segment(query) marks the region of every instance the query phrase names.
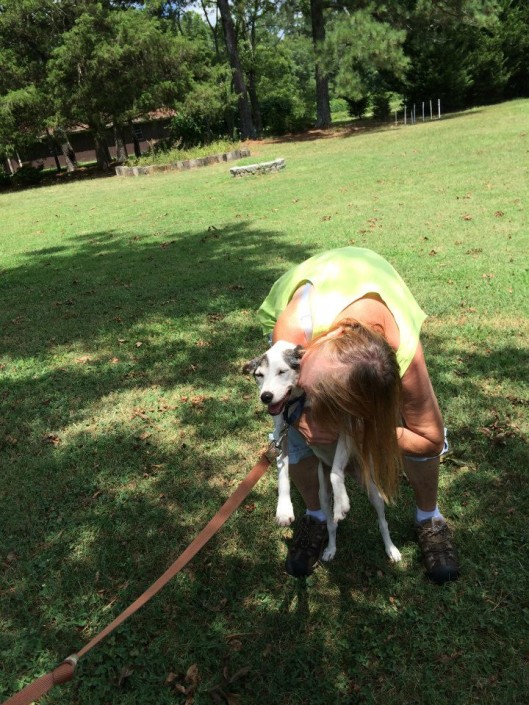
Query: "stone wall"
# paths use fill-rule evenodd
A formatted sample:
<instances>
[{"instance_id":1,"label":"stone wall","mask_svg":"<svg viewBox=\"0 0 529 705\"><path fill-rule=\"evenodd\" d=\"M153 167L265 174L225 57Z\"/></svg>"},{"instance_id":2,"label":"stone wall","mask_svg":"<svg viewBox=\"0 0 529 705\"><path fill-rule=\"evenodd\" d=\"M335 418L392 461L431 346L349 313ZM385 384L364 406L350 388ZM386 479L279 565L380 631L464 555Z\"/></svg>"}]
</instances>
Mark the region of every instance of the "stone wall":
<instances>
[{"instance_id":1,"label":"stone wall","mask_svg":"<svg viewBox=\"0 0 529 705\"><path fill-rule=\"evenodd\" d=\"M235 177L268 173L281 170L281 169L285 168L285 159L279 158L273 161L258 163L250 165L240 166L230 168L230 173Z\"/></svg>"},{"instance_id":2,"label":"stone wall","mask_svg":"<svg viewBox=\"0 0 529 705\"><path fill-rule=\"evenodd\" d=\"M245 157L250 156L250 149L238 149L227 153L192 159L185 160L163 165L137 166L130 167L124 166L115 167L117 176L139 176L175 170L184 170L206 166L212 164L233 161Z\"/></svg>"}]
</instances>

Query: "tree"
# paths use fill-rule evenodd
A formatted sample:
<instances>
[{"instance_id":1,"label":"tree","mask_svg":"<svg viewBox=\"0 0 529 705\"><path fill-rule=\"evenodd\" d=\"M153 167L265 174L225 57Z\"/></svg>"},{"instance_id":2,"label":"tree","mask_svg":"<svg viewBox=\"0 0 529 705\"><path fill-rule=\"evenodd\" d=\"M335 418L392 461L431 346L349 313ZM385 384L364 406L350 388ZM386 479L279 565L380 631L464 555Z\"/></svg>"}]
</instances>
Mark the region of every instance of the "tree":
<instances>
[{"instance_id":1,"label":"tree","mask_svg":"<svg viewBox=\"0 0 529 705\"><path fill-rule=\"evenodd\" d=\"M334 93L352 103L359 103L367 100L368 96L382 96L393 87L397 78L403 79L409 61L404 53L403 46L406 34L403 30L397 29L376 15L371 7L353 12L336 14L328 24L327 37L324 46L324 65L327 73L333 76Z\"/></svg>"},{"instance_id":2,"label":"tree","mask_svg":"<svg viewBox=\"0 0 529 705\"><path fill-rule=\"evenodd\" d=\"M324 63L322 57L326 35L324 13L324 0L310 0L310 12L315 59L316 106L316 127L323 128L328 128L331 124L331 119L328 75L324 67Z\"/></svg>"},{"instance_id":3,"label":"tree","mask_svg":"<svg viewBox=\"0 0 529 705\"><path fill-rule=\"evenodd\" d=\"M72 29L63 35L61 45L55 49L49 62L48 83L57 115L68 121L87 124L94 134L98 165L105 169L110 160L105 138L106 129L110 123L119 131L132 118L149 110L171 104L190 86L193 76L202 64L198 49L185 39L161 31L159 21L138 9L110 10L100 5L88 5L86 10L76 21Z\"/></svg>"},{"instance_id":4,"label":"tree","mask_svg":"<svg viewBox=\"0 0 529 705\"><path fill-rule=\"evenodd\" d=\"M233 81L235 92L237 96L241 127L241 136L243 139L250 138L255 138L256 132L252 117L250 102L245 80L242 64L240 59L236 34L230 6L228 0L217 0L217 3L221 17L225 41L230 64L233 74Z\"/></svg>"},{"instance_id":5,"label":"tree","mask_svg":"<svg viewBox=\"0 0 529 705\"><path fill-rule=\"evenodd\" d=\"M520 97L529 97L529 4L524 0L502 0L499 16L500 20L500 36L506 69L508 76L505 88L505 96L509 98Z\"/></svg>"},{"instance_id":6,"label":"tree","mask_svg":"<svg viewBox=\"0 0 529 705\"><path fill-rule=\"evenodd\" d=\"M409 70L401 89L409 101L420 101L438 97L446 110L459 109L473 104L490 102L501 98L508 75L505 70L503 52L498 37L500 26L498 15L498 3L494 0L446 0L436 3L428 3L414 0L408 19L409 28L405 49L411 61Z\"/></svg>"},{"instance_id":7,"label":"tree","mask_svg":"<svg viewBox=\"0 0 529 705\"><path fill-rule=\"evenodd\" d=\"M0 8L0 147L5 152L22 148L39 137L47 126L51 126L49 120L52 108L44 86L48 61L52 50L59 43L62 32L72 26L76 13L76 4L71 0L4 0ZM60 147L67 153L73 152L66 139L61 133ZM56 135L49 135L52 142L57 142Z\"/></svg>"}]
</instances>

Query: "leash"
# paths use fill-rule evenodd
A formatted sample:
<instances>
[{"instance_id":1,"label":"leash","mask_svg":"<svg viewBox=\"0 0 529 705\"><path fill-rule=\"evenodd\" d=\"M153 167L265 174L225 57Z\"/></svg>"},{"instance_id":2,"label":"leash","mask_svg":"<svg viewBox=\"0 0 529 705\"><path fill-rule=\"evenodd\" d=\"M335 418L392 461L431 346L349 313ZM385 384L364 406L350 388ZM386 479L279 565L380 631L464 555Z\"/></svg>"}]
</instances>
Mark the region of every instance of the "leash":
<instances>
[{"instance_id":1,"label":"leash","mask_svg":"<svg viewBox=\"0 0 529 705\"><path fill-rule=\"evenodd\" d=\"M35 680L3 703L3 705L29 705L47 693L56 685L68 682L72 679L78 661L126 620L143 606L163 588L204 546L223 525L244 500L266 471L271 461L266 453L273 452L273 443L268 448L262 452L259 460L245 478L209 522L183 552L156 582L151 585L142 595L78 652L68 657L54 670Z\"/></svg>"}]
</instances>

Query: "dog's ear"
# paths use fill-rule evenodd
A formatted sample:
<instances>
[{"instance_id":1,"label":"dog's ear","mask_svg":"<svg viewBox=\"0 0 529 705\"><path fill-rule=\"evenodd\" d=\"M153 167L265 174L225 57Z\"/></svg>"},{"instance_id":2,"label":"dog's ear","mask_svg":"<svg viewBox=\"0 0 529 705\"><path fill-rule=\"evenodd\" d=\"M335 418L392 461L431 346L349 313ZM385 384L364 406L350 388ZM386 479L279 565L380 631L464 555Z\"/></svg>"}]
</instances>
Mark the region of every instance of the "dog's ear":
<instances>
[{"instance_id":1,"label":"dog's ear","mask_svg":"<svg viewBox=\"0 0 529 705\"><path fill-rule=\"evenodd\" d=\"M299 369L301 360L306 350L301 345L297 345L294 349L288 350L284 352L284 356L285 360L289 366L293 369Z\"/></svg>"},{"instance_id":2,"label":"dog's ear","mask_svg":"<svg viewBox=\"0 0 529 705\"><path fill-rule=\"evenodd\" d=\"M251 360L246 363L245 364L242 369L243 374L253 374L257 368L260 364L262 357L258 357Z\"/></svg>"}]
</instances>

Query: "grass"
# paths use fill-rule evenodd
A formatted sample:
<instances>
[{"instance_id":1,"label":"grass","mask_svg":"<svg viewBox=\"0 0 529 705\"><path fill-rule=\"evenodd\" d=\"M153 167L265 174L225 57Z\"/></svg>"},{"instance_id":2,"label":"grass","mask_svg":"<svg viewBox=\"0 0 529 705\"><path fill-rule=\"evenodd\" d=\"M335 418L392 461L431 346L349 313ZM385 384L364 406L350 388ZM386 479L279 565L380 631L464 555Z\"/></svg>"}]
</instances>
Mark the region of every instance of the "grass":
<instances>
[{"instance_id":1,"label":"grass","mask_svg":"<svg viewBox=\"0 0 529 705\"><path fill-rule=\"evenodd\" d=\"M143 166L171 164L176 162L221 154L233 151L239 148L239 143L227 140L220 140L204 146L187 149L174 149L167 151L153 151L140 157L131 157L127 160L126 165L131 166Z\"/></svg>"},{"instance_id":2,"label":"grass","mask_svg":"<svg viewBox=\"0 0 529 705\"><path fill-rule=\"evenodd\" d=\"M259 703L329 705L361 703L458 705L526 702L529 611L527 549L529 393L527 165L529 100L455 114L437 122L371 131L348 129L250 145L255 162L285 157L285 171L251 179L231 179L227 165L141 178L84 181L0 195L0 329L0 479L1 535L0 696L6 697L86 643L155 580L196 535L253 464L270 427L251 381L240 374L241 364L264 348L253 314L274 280L289 266L323 249L352 243L376 249L397 267L428 314L423 343L454 453L442 466L440 506L455 529L463 570L460 582L440 588L424 581L412 527L412 495L405 483L388 516L393 538L405 557L398 568L387 563L371 507L352 487L352 512L340 527L337 559L300 585L282 572L289 531L274 526L275 480L271 470L224 529L160 595L81 661L72 683L55 689L44 701L49 705Z\"/></svg>"}]
</instances>

